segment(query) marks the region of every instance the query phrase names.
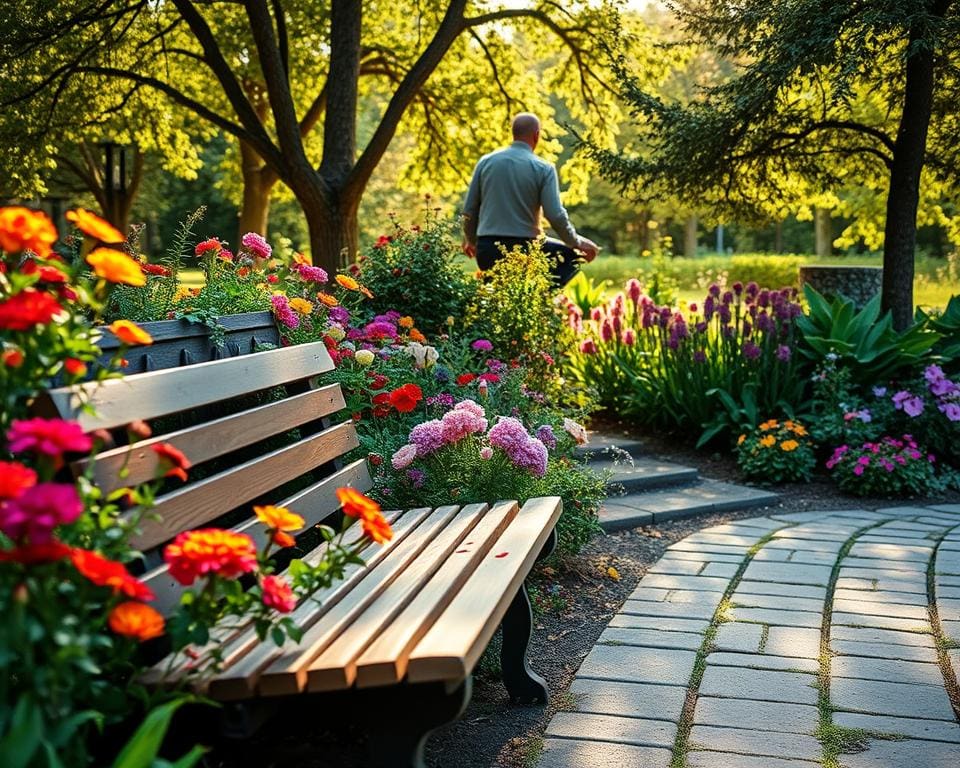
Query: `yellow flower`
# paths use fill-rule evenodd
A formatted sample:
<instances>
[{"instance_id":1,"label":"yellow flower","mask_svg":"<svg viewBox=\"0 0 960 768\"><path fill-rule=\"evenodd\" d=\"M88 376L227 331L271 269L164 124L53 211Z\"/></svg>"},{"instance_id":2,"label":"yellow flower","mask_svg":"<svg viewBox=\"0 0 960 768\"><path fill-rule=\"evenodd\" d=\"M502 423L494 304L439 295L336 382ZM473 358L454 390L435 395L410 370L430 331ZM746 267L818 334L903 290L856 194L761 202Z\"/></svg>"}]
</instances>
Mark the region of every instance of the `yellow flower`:
<instances>
[{"instance_id":1,"label":"yellow flower","mask_svg":"<svg viewBox=\"0 0 960 768\"><path fill-rule=\"evenodd\" d=\"M176 302L192 296L191 292L189 288L181 285L182 286L178 286L173 299Z\"/></svg>"},{"instance_id":2,"label":"yellow flower","mask_svg":"<svg viewBox=\"0 0 960 768\"><path fill-rule=\"evenodd\" d=\"M800 424L796 424L793 430L794 434L801 436L807 436L808 433L805 427Z\"/></svg>"},{"instance_id":3,"label":"yellow flower","mask_svg":"<svg viewBox=\"0 0 960 768\"><path fill-rule=\"evenodd\" d=\"M266 506L254 506L254 511L258 520L271 530L288 532L299 530L304 527L305 522L303 517L282 506L264 505Z\"/></svg>"},{"instance_id":4,"label":"yellow flower","mask_svg":"<svg viewBox=\"0 0 960 768\"><path fill-rule=\"evenodd\" d=\"M746 434L740 434L739 438L738 439L737 444L740 445L744 442L746 438Z\"/></svg>"},{"instance_id":5,"label":"yellow flower","mask_svg":"<svg viewBox=\"0 0 960 768\"><path fill-rule=\"evenodd\" d=\"M302 315L309 315L313 310L313 304L301 298L297 297L290 300L289 303L290 308Z\"/></svg>"},{"instance_id":6,"label":"yellow flower","mask_svg":"<svg viewBox=\"0 0 960 768\"><path fill-rule=\"evenodd\" d=\"M337 274L335 278L336 282L342 287L346 289L355 291L359 289L359 283L351 277L343 274Z\"/></svg>"},{"instance_id":7,"label":"yellow flower","mask_svg":"<svg viewBox=\"0 0 960 768\"><path fill-rule=\"evenodd\" d=\"M759 429L762 431L766 431L777 428L780 423L772 419L759 425Z\"/></svg>"},{"instance_id":8,"label":"yellow flower","mask_svg":"<svg viewBox=\"0 0 960 768\"><path fill-rule=\"evenodd\" d=\"M799 443L795 440L790 439L783 442L780 447L784 451L789 452L794 450L799 447Z\"/></svg>"},{"instance_id":9,"label":"yellow flower","mask_svg":"<svg viewBox=\"0 0 960 768\"><path fill-rule=\"evenodd\" d=\"M113 283L119 283L138 287L146 284L146 276L138 263L126 253L108 248L97 248L86 257L86 261L93 269L97 276Z\"/></svg>"},{"instance_id":10,"label":"yellow flower","mask_svg":"<svg viewBox=\"0 0 960 768\"><path fill-rule=\"evenodd\" d=\"M414 321L412 317L408 316L404 316L399 319L398 324L401 328L409 329L414 327Z\"/></svg>"},{"instance_id":11,"label":"yellow flower","mask_svg":"<svg viewBox=\"0 0 960 768\"><path fill-rule=\"evenodd\" d=\"M775 436L769 435L765 435L760 441L760 445L765 448L773 446L776 442Z\"/></svg>"}]
</instances>

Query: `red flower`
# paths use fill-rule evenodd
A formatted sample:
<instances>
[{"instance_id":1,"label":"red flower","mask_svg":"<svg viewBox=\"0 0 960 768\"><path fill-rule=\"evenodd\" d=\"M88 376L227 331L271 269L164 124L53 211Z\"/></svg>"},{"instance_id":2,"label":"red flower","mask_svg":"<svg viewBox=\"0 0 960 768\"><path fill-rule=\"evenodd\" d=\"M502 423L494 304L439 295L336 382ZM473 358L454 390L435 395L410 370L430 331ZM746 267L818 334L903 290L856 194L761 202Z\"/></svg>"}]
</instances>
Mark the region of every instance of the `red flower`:
<instances>
[{"instance_id":1,"label":"red flower","mask_svg":"<svg viewBox=\"0 0 960 768\"><path fill-rule=\"evenodd\" d=\"M92 445L91 438L85 434L79 424L58 419L35 418L27 420L15 420L7 432L8 448L13 453L30 451L56 457L66 452L88 452Z\"/></svg>"},{"instance_id":2,"label":"red flower","mask_svg":"<svg viewBox=\"0 0 960 768\"><path fill-rule=\"evenodd\" d=\"M500 381L500 377L496 374L492 373L484 373L479 376L480 381L485 381L489 383L497 383Z\"/></svg>"},{"instance_id":3,"label":"red flower","mask_svg":"<svg viewBox=\"0 0 960 768\"><path fill-rule=\"evenodd\" d=\"M18 368L24 363L24 355L21 350L14 348L4 350L0 355L0 359L5 366L12 368Z\"/></svg>"},{"instance_id":4,"label":"red flower","mask_svg":"<svg viewBox=\"0 0 960 768\"><path fill-rule=\"evenodd\" d=\"M71 549L58 541L53 540L40 544L30 544L21 546L11 550L0 551L0 562L14 562L24 565L32 565L53 562L66 558L71 554Z\"/></svg>"},{"instance_id":5,"label":"red flower","mask_svg":"<svg viewBox=\"0 0 960 768\"><path fill-rule=\"evenodd\" d=\"M150 275L163 276L171 276L171 271L166 267L161 265L145 263L141 263L141 268L143 272Z\"/></svg>"},{"instance_id":6,"label":"red flower","mask_svg":"<svg viewBox=\"0 0 960 768\"><path fill-rule=\"evenodd\" d=\"M13 462L0 462L0 500L5 500L18 498L29 488L35 485L37 480L37 475L35 471L19 463Z\"/></svg>"},{"instance_id":7,"label":"red flower","mask_svg":"<svg viewBox=\"0 0 960 768\"><path fill-rule=\"evenodd\" d=\"M289 583L282 576L274 575L269 575L262 578L262 598L264 604L280 613L290 613L296 606L296 598Z\"/></svg>"},{"instance_id":8,"label":"red flower","mask_svg":"<svg viewBox=\"0 0 960 768\"><path fill-rule=\"evenodd\" d=\"M34 259L28 259L23 264L21 268L21 273L29 275L39 273L39 280L43 282L60 284L67 282L67 275L59 269L53 266L38 264Z\"/></svg>"},{"instance_id":9,"label":"red flower","mask_svg":"<svg viewBox=\"0 0 960 768\"><path fill-rule=\"evenodd\" d=\"M152 450L158 455L161 469L164 471L164 477L178 477L181 481L186 482L187 478L186 470L190 469L191 463L181 451L169 443L160 443L152 446Z\"/></svg>"},{"instance_id":10,"label":"red flower","mask_svg":"<svg viewBox=\"0 0 960 768\"><path fill-rule=\"evenodd\" d=\"M271 274L267 276L267 282L271 284L275 284L279 282L279 277L275 274Z\"/></svg>"},{"instance_id":11,"label":"red flower","mask_svg":"<svg viewBox=\"0 0 960 768\"><path fill-rule=\"evenodd\" d=\"M378 249L382 248L391 243L393 238L391 236L381 235L377 240L373 247Z\"/></svg>"},{"instance_id":12,"label":"red flower","mask_svg":"<svg viewBox=\"0 0 960 768\"><path fill-rule=\"evenodd\" d=\"M87 370L86 364L81 360L74 358L67 358L64 362L64 369L70 376L82 376L86 374Z\"/></svg>"},{"instance_id":13,"label":"red flower","mask_svg":"<svg viewBox=\"0 0 960 768\"><path fill-rule=\"evenodd\" d=\"M125 602L116 606L111 612L108 618L108 623L112 631L120 635L134 638L141 642L161 636L164 631L164 618L156 609L142 603L132 602Z\"/></svg>"},{"instance_id":14,"label":"red flower","mask_svg":"<svg viewBox=\"0 0 960 768\"><path fill-rule=\"evenodd\" d=\"M461 386L464 386L474 381L478 377L474 374L470 373L462 374L456 378L456 383Z\"/></svg>"},{"instance_id":15,"label":"red flower","mask_svg":"<svg viewBox=\"0 0 960 768\"><path fill-rule=\"evenodd\" d=\"M215 574L225 578L234 578L255 569L257 564L255 543L248 535L220 529L211 528L181 532L164 550L164 559L169 567L170 575L181 584L189 587L197 578Z\"/></svg>"},{"instance_id":16,"label":"red flower","mask_svg":"<svg viewBox=\"0 0 960 768\"><path fill-rule=\"evenodd\" d=\"M115 594L122 594L134 599L144 601L156 599L154 593L145 585L129 573L124 565L118 562L109 560L92 551L76 548L71 551L70 558L77 571L95 585L111 588Z\"/></svg>"},{"instance_id":17,"label":"red flower","mask_svg":"<svg viewBox=\"0 0 960 768\"><path fill-rule=\"evenodd\" d=\"M0 328L7 330L18 331L29 330L35 326L49 323L55 315L59 314L63 309L56 299L50 294L30 288L26 288L0 304Z\"/></svg>"},{"instance_id":18,"label":"red flower","mask_svg":"<svg viewBox=\"0 0 960 768\"><path fill-rule=\"evenodd\" d=\"M195 255L200 256L211 250L219 252L223 246L221 242L216 238L210 238L198 244L195 249Z\"/></svg>"},{"instance_id":19,"label":"red flower","mask_svg":"<svg viewBox=\"0 0 960 768\"><path fill-rule=\"evenodd\" d=\"M373 374L372 380L368 387L372 390L378 390L382 389L389 383L389 379L385 376L381 374Z\"/></svg>"},{"instance_id":20,"label":"red flower","mask_svg":"<svg viewBox=\"0 0 960 768\"><path fill-rule=\"evenodd\" d=\"M389 402L399 413L407 413L412 411L422 399L423 396L421 388L416 384L408 383L392 391L389 396Z\"/></svg>"}]
</instances>

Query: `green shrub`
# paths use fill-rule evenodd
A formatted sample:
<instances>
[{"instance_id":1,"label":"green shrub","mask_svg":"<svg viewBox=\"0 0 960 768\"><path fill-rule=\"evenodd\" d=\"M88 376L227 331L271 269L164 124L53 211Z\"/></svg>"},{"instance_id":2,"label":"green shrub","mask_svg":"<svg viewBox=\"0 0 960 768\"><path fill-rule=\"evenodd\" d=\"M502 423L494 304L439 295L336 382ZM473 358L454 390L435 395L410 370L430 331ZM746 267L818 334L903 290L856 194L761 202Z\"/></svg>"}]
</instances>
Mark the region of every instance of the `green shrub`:
<instances>
[{"instance_id":1,"label":"green shrub","mask_svg":"<svg viewBox=\"0 0 960 768\"><path fill-rule=\"evenodd\" d=\"M933 455L924 454L910 434L898 439L886 435L877 442L867 442L855 447L844 444L836 448L827 464L840 488L846 492L856 495L894 497L911 496L925 496L942 491L951 480L936 475Z\"/></svg>"},{"instance_id":2,"label":"green shrub","mask_svg":"<svg viewBox=\"0 0 960 768\"><path fill-rule=\"evenodd\" d=\"M808 479L816 464L812 442L806 429L801 423L788 420L782 423L775 420L771 420L759 425L755 430L740 435L737 448L738 467L747 478L773 483L794 482Z\"/></svg>"}]
</instances>

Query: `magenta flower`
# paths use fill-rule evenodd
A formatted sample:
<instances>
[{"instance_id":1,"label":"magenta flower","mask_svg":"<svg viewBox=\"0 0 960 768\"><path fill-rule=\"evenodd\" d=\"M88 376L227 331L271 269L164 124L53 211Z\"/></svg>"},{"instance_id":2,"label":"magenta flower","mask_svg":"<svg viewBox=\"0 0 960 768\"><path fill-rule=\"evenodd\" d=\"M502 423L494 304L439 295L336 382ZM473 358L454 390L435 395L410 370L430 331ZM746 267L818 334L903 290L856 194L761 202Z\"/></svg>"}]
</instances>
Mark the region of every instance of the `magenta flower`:
<instances>
[{"instance_id":1,"label":"magenta flower","mask_svg":"<svg viewBox=\"0 0 960 768\"><path fill-rule=\"evenodd\" d=\"M779 345L776 354L779 361L784 362L788 362L791 358L791 350L788 346L784 345Z\"/></svg>"},{"instance_id":2,"label":"magenta flower","mask_svg":"<svg viewBox=\"0 0 960 768\"><path fill-rule=\"evenodd\" d=\"M328 273L322 268L310 265L298 264L295 268L300 277L311 282L322 283L328 282Z\"/></svg>"},{"instance_id":3,"label":"magenta flower","mask_svg":"<svg viewBox=\"0 0 960 768\"><path fill-rule=\"evenodd\" d=\"M638 303L642 294L642 285L637 279L631 278L626 283L625 288L628 296L635 305Z\"/></svg>"},{"instance_id":4,"label":"magenta flower","mask_svg":"<svg viewBox=\"0 0 960 768\"><path fill-rule=\"evenodd\" d=\"M743 346L743 352L745 357L750 360L757 360L761 355L761 349L752 341L747 341Z\"/></svg>"},{"instance_id":5,"label":"magenta flower","mask_svg":"<svg viewBox=\"0 0 960 768\"><path fill-rule=\"evenodd\" d=\"M555 449L557 444L557 439L553 431L552 426L548 424L544 424L537 429L536 434L536 438L540 440L549 449Z\"/></svg>"},{"instance_id":6,"label":"magenta flower","mask_svg":"<svg viewBox=\"0 0 960 768\"><path fill-rule=\"evenodd\" d=\"M240 242L255 256L262 259L269 259L272 254L272 248L262 236L256 233L250 232L243 235Z\"/></svg>"},{"instance_id":7,"label":"magenta flower","mask_svg":"<svg viewBox=\"0 0 960 768\"><path fill-rule=\"evenodd\" d=\"M8 449L11 453L32 452L57 457L66 452L86 452L91 449L92 441L83 431L79 424L59 419L34 418L27 420L14 420L7 433Z\"/></svg>"},{"instance_id":8,"label":"magenta flower","mask_svg":"<svg viewBox=\"0 0 960 768\"><path fill-rule=\"evenodd\" d=\"M623 330L621 337L622 343L627 346L632 346L636 341L636 335L634 329L628 328Z\"/></svg>"},{"instance_id":9,"label":"magenta flower","mask_svg":"<svg viewBox=\"0 0 960 768\"><path fill-rule=\"evenodd\" d=\"M298 328L300 324L300 319L298 314L290 308L289 303L286 297L282 295L272 295L271 302L275 316L283 325L292 330Z\"/></svg>"},{"instance_id":10,"label":"magenta flower","mask_svg":"<svg viewBox=\"0 0 960 768\"><path fill-rule=\"evenodd\" d=\"M73 484L51 483L41 483L27 489L21 496L0 505L0 531L19 544L25 540L32 544L46 544L52 539L52 530L59 525L71 523L79 517L83 510L83 504Z\"/></svg>"},{"instance_id":11,"label":"magenta flower","mask_svg":"<svg viewBox=\"0 0 960 768\"><path fill-rule=\"evenodd\" d=\"M434 419L420 424L413 427L409 435L409 442L417 446L418 456L425 456L435 451L444 445L444 441L441 420Z\"/></svg>"},{"instance_id":12,"label":"magenta flower","mask_svg":"<svg viewBox=\"0 0 960 768\"><path fill-rule=\"evenodd\" d=\"M579 349L582 354L586 354L591 355L597 353L597 348L594 340L588 338L581 342Z\"/></svg>"},{"instance_id":13,"label":"magenta flower","mask_svg":"<svg viewBox=\"0 0 960 768\"><path fill-rule=\"evenodd\" d=\"M441 434L445 444L453 444L470 435L486 432L488 424L486 418L466 409L456 407L444 414L441 420Z\"/></svg>"},{"instance_id":14,"label":"magenta flower","mask_svg":"<svg viewBox=\"0 0 960 768\"><path fill-rule=\"evenodd\" d=\"M426 474L422 469L412 468L406 471L406 477L411 483L413 487L417 489L422 487L425 481Z\"/></svg>"}]
</instances>

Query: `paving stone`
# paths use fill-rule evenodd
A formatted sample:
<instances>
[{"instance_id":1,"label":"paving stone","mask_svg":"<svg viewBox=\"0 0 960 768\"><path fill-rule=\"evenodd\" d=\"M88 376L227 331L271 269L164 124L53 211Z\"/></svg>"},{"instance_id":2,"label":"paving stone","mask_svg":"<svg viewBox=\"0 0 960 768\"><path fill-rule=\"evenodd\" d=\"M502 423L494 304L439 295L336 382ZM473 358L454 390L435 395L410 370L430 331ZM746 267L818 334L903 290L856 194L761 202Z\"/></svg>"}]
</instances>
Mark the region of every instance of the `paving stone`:
<instances>
[{"instance_id":1,"label":"paving stone","mask_svg":"<svg viewBox=\"0 0 960 768\"><path fill-rule=\"evenodd\" d=\"M926 575L925 570L919 570L915 572L894 571L889 569L879 568L862 568L842 564L838 578L850 578L872 580L891 584L900 583L910 586L918 585L926 589Z\"/></svg>"},{"instance_id":2,"label":"paving stone","mask_svg":"<svg viewBox=\"0 0 960 768\"><path fill-rule=\"evenodd\" d=\"M724 592L729 584L729 579L712 577L657 574L651 574L644 577L642 583L645 586L657 588L677 589Z\"/></svg>"},{"instance_id":3,"label":"paving stone","mask_svg":"<svg viewBox=\"0 0 960 768\"><path fill-rule=\"evenodd\" d=\"M781 549L764 547L753 556L753 561L778 561L783 562L790 561L797 552L791 549Z\"/></svg>"},{"instance_id":4,"label":"paving stone","mask_svg":"<svg viewBox=\"0 0 960 768\"><path fill-rule=\"evenodd\" d=\"M663 601L672 592L668 589L663 589L647 588L640 586L629 596L634 599L640 599L648 601Z\"/></svg>"},{"instance_id":5,"label":"paving stone","mask_svg":"<svg viewBox=\"0 0 960 768\"><path fill-rule=\"evenodd\" d=\"M571 683L570 692L574 701L574 711L666 720L677 722L682 712L687 692L685 686L661 685L593 680L577 678Z\"/></svg>"},{"instance_id":6,"label":"paving stone","mask_svg":"<svg viewBox=\"0 0 960 768\"><path fill-rule=\"evenodd\" d=\"M926 620L908 619L894 617L847 613L835 610L831 620L833 625L848 625L866 627L872 627L896 630L908 632L930 630L929 624Z\"/></svg>"},{"instance_id":7,"label":"paving stone","mask_svg":"<svg viewBox=\"0 0 960 768\"><path fill-rule=\"evenodd\" d=\"M936 591L937 599L939 600L943 598L960 598L960 587L953 587L943 586L938 584Z\"/></svg>"},{"instance_id":8,"label":"paving stone","mask_svg":"<svg viewBox=\"0 0 960 768\"><path fill-rule=\"evenodd\" d=\"M830 645L831 649L835 654L851 656L860 656L877 659L890 659L931 663L937 663L937 654L933 645L928 646L849 641L849 640L832 639Z\"/></svg>"},{"instance_id":9,"label":"paving stone","mask_svg":"<svg viewBox=\"0 0 960 768\"><path fill-rule=\"evenodd\" d=\"M934 505L929 508L940 511L951 513L960 513L960 504L947 504L945 505Z\"/></svg>"},{"instance_id":10,"label":"paving stone","mask_svg":"<svg viewBox=\"0 0 960 768\"><path fill-rule=\"evenodd\" d=\"M754 581L762 581L808 585L826 585L830 578L831 568L826 566L770 562L752 561L744 573L744 578Z\"/></svg>"},{"instance_id":11,"label":"paving stone","mask_svg":"<svg viewBox=\"0 0 960 768\"><path fill-rule=\"evenodd\" d=\"M797 523L801 523L821 519L825 513L819 512L796 512L794 513L772 513L768 515L771 519Z\"/></svg>"},{"instance_id":12,"label":"paving stone","mask_svg":"<svg viewBox=\"0 0 960 768\"><path fill-rule=\"evenodd\" d=\"M763 633L762 625L733 622L729 622L720 625L714 643L715 647L719 650L730 651L757 652Z\"/></svg>"},{"instance_id":13,"label":"paving stone","mask_svg":"<svg viewBox=\"0 0 960 768\"><path fill-rule=\"evenodd\" d=\"M603 504L598 513L598 519L601 526L606 532L612 532L632 529L653 524L654 516L652 512L636 508L632 503L625 501L618 504L616 500L608 499ZM629 497L620 497L624 499Z\"/></svg>"},{"instance_id":14,"label":"paving stone","mask_svg":"<svg viewBox=\"0 0 960 768\"><path fill-rule=\"evenodd\" d=\"M761 549L799 550L817 552L836 554L842 548L843 542L839 541L835 542L825 541L818 539L776 538L765 543Z\"/></svg>"},{"instance_id":15,"label":"paving stone","mask_svg":"<svg viewBox=\"0 0 960 768\"><path fill-rule=\"evenodd\" d=\"M641 585L626 599L637 601L677 604L697 603L702 604L709 604L715 608L722 599L722 593L685 590L669 590L650 588L645 587L641 581Z\"/></svg>"},{"instance_id":16,"label":"paving stone","mask_svg":"<svg viewBox=\"0 0 960 768\"><path fill-rule=\"evenodd\" d=\"M831 643L836 640L850 640L859 642L909 645L927 647L935 647L933 636L928 634L908 632L870 627L858 627L838 625L834 624L831 628Z\"/></svg>"},{"instance_id":17,"label":"paving stone","mask_svg":"<svg viewBox=\"0 0 960 768\"><path fill-rule=\"evenodd\" d=\"M614 645L627 645L673 649L692 650L699 650L703 642L703 634L680 632L665 632L652 629L628 629L617 627L607 627L601 634L597 642L601 644Z\"/></svg>"},{"instance_id":18,"label":"paving stone","mask_svg":"<svg viewBox=\"0 0 960 768\"><path fill-rule=\"evenodd\" d=\"M656 574L660 573L682 575L697 575L708 565L708 561L694 560L673 560L669 559L665 560L661 559L652 567L646 572L649 574ZM734 564L734 571L738 566Z\"/></svg>"},{"instance_id":19,"label":"paving stone","mask_svg":"<svg viewBox=\"0 0 960 768\"><path fill-rule=\"evenodd\" d=\"M652 602L627 599L620 610L623 614L711 620L715 612L715 607L709 604L689 603Z\"/></svg>"},{"instance_id":20,"label":"paving stone","mask_svg":"<svg viewBox=\"0 0 960 768\"><path fill-rule=\"evenodd\" d=\"M903 718L847 712L838 712L833 715L834 724L845 728L862 729L881 734L895 734L918 739L956 743L960 743L960 727L956 723L912 718Z\"/></svg>"},{"instance_id":21,"label":"paving stone","mask_svg":"<svg viewBox=\"0 0 960 768\"><path fill-rule=\"evenodd\" d=\"M894 507L887 507L876 510L876 514L890 518L921 517L929 514L930 509L922 507L910 506L898 506Z\"/></svg>"},{"instance_id":22,"label":"paving stone","mask_svg":"<svg viewBox=\"0 0 960 768\"><path fill-rule=\"evenodd\" d=\"M683 551L690 552L694 552L699 555L708 554L725 554L739 557L742 560L749 548L740 546L733 546L718 544L703 544L689 543L684 539L668 547L667 552Z\"/></svg>"},{"instance_id":23,"label":"paving stone","mask_svg":"<svg viewBox=\"0 0 960 768\"><path fill-rule=\"evenodd\" d=\"M712 665L742 667L780 671L790 671L810 673L817 673L819 669L819 663L817 659L777 656L764 653L734 652L713 652L708 657L708 663Z\"/></svg>"},{"instance_id":24,"label":"paving stone","mask_svg":"<svg viewBox=\"0 0 960 768\"><path fill-rule=\"evenodd\" d=\"M738 510L771 504L779 498L774 492L711 480L702 480L699 484L676 489L653 490L645 493L648 499L643 502L642 508L654 512L654 521L658 522L687 516L707 511Z\"/></svg>"},{"instance_id":25,"label":"paving stone","mask_svg":"<svg viewBox=\"0 0 960 768\"><path fill-rule=\"evenodd\" d=\"M687 536L684 540L689 543L723 544L730 546L740 546L748 549L754 545L761 537L756 535L744 535L712 533L705 530Z\"/></svg>"},{"instance_id":26,"label":"paving stone","mask_svg":"<svg viewBox=\"0 0 960 768\"><path fill-rule=\"evenodd\" d=\"M858 542L888 544L896 545L905 540L913 540L922 541L926 540L930 532L929 528L908 529L902 528L891 528L886 527L875 530L881 530L886 533L868 533L864 534L858 538Z\"/></svg>"},{"instance_id":27,"label":"paving stone","mask_svg":"<svg viewBox=\"0 0 960 768\"><path fill-rule=\"evenodd\" d=\"M891 617L896 617L924 622L928 620L928 610L926 605L894 603L876 601L841 598L834 601L834 610L846 613L861 613Z\"/></svg>"},{"instance_id":28,"label":"paving stone","mask_svg":"<svg viewBox=\"0 0 960 768\"><path fill-rule=\"evenodd\" d=\"M774 757L793 757L811 760L817 760L822 754L821 744L815 737L805 734L750 730L739 728L725 728L703 725L693 725L688 742L693 746L721 751L745 753L751 755Z\"/></svg>"},{"instance_id":29,"label":"paving stone","mask_svg":"<svg viewBox=\"0 0 960 768\"><path fill-rule=\"evenodd\" d=\"M593 648L584 660L578 672L579 677L619 680L679 685L687 685L692 671L696 655L695 651L671 650L625 646L606 646L598 645Z\"/></svg>"},{"instance_id":30,"label":"paving stone","mask_svg":"<svg viewBox=\"0 0 960 768\"><path fill-rule=\"evenodd\" d=\"M736 573L741 565L737 564L712 562L707 565L699 575L706 576L713 576L731 579Z\"/></svg>"},{"instance_id":31,"label":"paving stone","mask_svg":"<svg viewBox=\"0 0 960 768\"><path fill-rule=\"evenodd\" d=\"M689 551L679 550L666 550L660 560L693 560L701 562L706 562L741 563L744 557L742 554L710 553L705 553L693 550Z\"/></svg>"},{"instance_id":32,"label":"paving stone","mask_svg":"<svg viewBox=\"0 0 960 768\"><path fill-rule=\"evenodd\" d=\"M784 584L754 581L744 578L736 588L743 592L756 595L781 595L791 597L799 597L819 599L822 603L827 593L825 587L806 585Z\"/></svg>"},{"instance_id":33,"label":"paving stone","mask_svg":"<svg viewBox=\"0 0 960 768\"><path fill-rule=\"evenodd\" d=\"M793 733L812 734L817 728L819 717L818 709L814 706L741 699L732 699L701 696L697 700L694 716L694 724L728 727L742 727L748 724L750 729L762 731L779 731Z\"/></svg>"},{"instance_id":34,"label":"paving stone","mask_svg":"<svg viewBox=\"0 0 960 768\"><path fill-rule=\"evenodd\" d=\"M943 677L938 664L876 658L872 659L858 656L836 656L831 663L831 676L883 681L892 680L902 683L943 686Z\"/></svg>"},{"instance_id":35,"label":"paving stone","mask_svg":"<svg viewBox=\"0 0 960 768\"><path fill-rule=\"evenodd\" d=\"M633 745L672 748L675 739L677 727L675 723L663 720L574 712L559 712L554 715L545 732L546 737L558 737L575 739L587 737L593 740L606 741Z\"/></svg>"},{"instance_id":36,"label":"paving stone","mask_svg":"<svg viewBox=\"0 0 960 768\"><path fill-rule=\"evenodd\" d=\"M822 599L793 597L778 595L757 595L746 593L740 587L734 593L731 599L734 606L775 609L790 611L801 611L822 612L824 604Z\"/></svg>"},{"instance_id":37,"label":"paving stone","mask_svg":"<svg viewBox=\"0 0 960 768\"><path fill-rule=\"evenodd\" d=\"M871 558L877 558L894 561L917 559L924 560L928 559L932 549L932 544L928 545L899 543L893 544L862 542L859 538L849 551L850 557Z\"/></svg>"},{"instance_id":38,"label":"paving stone","mask_svg":"<svg viewBox=\"0 0 960 768\"><path fill-rule=\"evenodd\" d=\"M925 768L956 768L960 755L955 745L911 740L903 741L872 741L867 751L842 756L842 765L846 768L902 768L906 766L921 766Z\"/></svg>"},{"instance_id":39,"label":"paving stone","mask_svg":"<svg viewBox=\"0 0 960 768\"><path fill-rule=\"evenodd\" d=\"M821 634L819 629L815 629L791 627L769 627L765 650L765 654L803 658L819 658Z\"/></svg>"},{"instance_id":40,"label":"paving stone","mask_svg":"<svg viewBox=\"0 0 960 768\"><path fill-rule=\"evenodd\" d=\"M941 621L941 629L944 635L955 641L960 642L960 621Z\"/></svg>"},{"instance_id":41,"label":"paving stone","mask_svg":"<svg viewBox=\"0 0 960 768\"><path fill-rule=\"evenodd\" d=\"M842 573L836 584L837 588L846 589L852 589L860 591L895 591L913 594L927 595L926 583L915 580L911 582L898 581L880 577L876 578L846 577Z\"/></svg>"},{"instance_id":42,"label":"paving stone","mask_svg":"<svg viewBox=\"0 0 960 768\"><path fill-rule=\"evenodd\" d=\"M844 559L841 567L845 569L855 568L870 571L879 571L888 573L896 578L910 578L921 575L926 579L926 572L929 561L929 556L922 559L893 561L879 558L861 558L849 556Z\"/></svg>"},{"instance_id":43,"label":"paving stone","mask_svg":"<svg viewBox=\"0 0 960 768\"><path fill-rule=\"evenodd\" d=\"M851 530L824 528L820 529L806 527L802 528L790 528L779 531L774 535L777 541L796 541L798 546L808 546L812 543L817 544L825 544L830 541L836 546L832 547L838 550L843 543L849 538Z\"/></svg>"},{"instance_id":44,"label":"paving stone","mask_svg":"<svg viewBox=\"0 0 960 768\"><path fill-rule=\"evenodd\" d=\"M607 486L621 486L629 492L643 491L653 488L660 488L667 485L678 485L698 481L698 473L696 469L672 463L634 455L632 463L628 462L618 461L616 456L596 456L589 461L590 468L599 472L608 471L612 474Z\"/></svg>"},{"instance_id":45,"label":"paving stone","mask_svg":"<svg viewBox=\"0 0 960 768\"><path fill-rule=\"evenodd\" d=\"M836 677L831 679L830 690L831 703L837 709L875 714L945 720L953 720L954 716L950 701L942 687L909 685L905 683L883 682Z\"/></svg>"},{"instance_id":46,"label":"paving stone","mask_svg":"<svg viewBox=\"0 0 960 768\"><path fill-rule=\"evenodd\" d=\"M687 754L686 768L813 768L821 764L817 762L752 756L729 753L709 751L692 751ZM642 764L636 764L638 768Z\"/></svg>"},{"instance_id":47,"label":"paving stone","mask_svg":"<svg viewBox=\"0 0 960 768\"><path fill-rule=\"evenodd\" d=\"M709 625L709 621L705 620L675 618L671 617L640 616L617 614L611 618L608 627L651 629L667 632L673 631L680 632L703 633Z\"/></svg>"},{"instance_id":48,"label":"paving stone","mask_svg":"<svg viewBox=\"0 0 960 768\"><path fill-rule=\"evenodd\" d=\"M772 519L768 517L757 517L725 523L713 526L704 530L704 532L715 533L728 533L749 535L754 531L769 532L783 527L783 523Z\"/></svg>"},{"instance_id":49,"label":"paving stone","mask_svg":"<svg viewBox=\"0 0 960 768\"><path fill-rule=\"evenodd\" d=\"M798 550L792 552L788 562L794 563L798 563L820 565L828 565L832 569L837 557L837 553L831 552L819 552Z\"/></svg>"},{"instance_id":50,"label":"paving stone","mask_svg":"<svg viewBox=\"0 0 960 768\"><path fill-rule=\"evenodd\" d=\"M815 705L817 700L817 692L812 686L816 679L814 675L789 672L756 670L744 668L708 666L704 674L699 691L700 695Z\"/></svg>"},{"instance_id":51,"label":"paving stone","mask_svg":"<svg viewBox=\"0 0 960 768\"><path fill-rule=\"evenodd\" d=\"M926 595L919 596L914 593L910 593L891 591L869 591L869 594L865 594L865 590L858 590L839 588L834 591L835 601L843 600L864 601L887 605L917 605L926 603Z\"/></svg>"},{"instance_id":52,"label":"paving stone","mask_svg":"<svg viewBox=\"0 0 960 768\"><path fill-rule=\"evenodd\" d=\"M548 738L544 742L544 749L537 764L538 768L608 768L613 765L624 766L644 766L644 768L668 768L672 758L671 750L663 748L640 747L596 741Z\"/></svg>"},{"instance_id":53,"label":"paving stone","mask_svg":"<svg viewBox=\"0 0 960 768\"><path fill-rule=\"evenodd\" d=\"M760 608L739 607L731 610L731 617L737 621L754 622L775 626L783 626L817 628L821 626L823 620L822 614L807 611L783 610Z\"/></svg>"},{"instance_id":54,"label":"paving stone","mask_svg":"<svg viewBox=\"0 0 960 768\"><path fill-rule=\"evenodd\" d=\"M937 600L937 607L940 620L953 621L960 619L960 600L945 599L947 600Z\"/></svg>"}]
</instances>

